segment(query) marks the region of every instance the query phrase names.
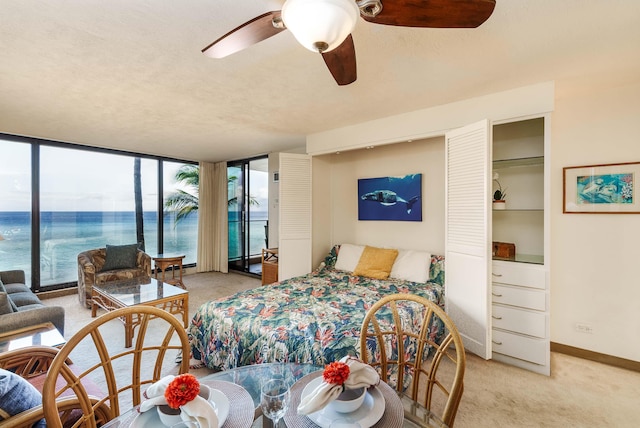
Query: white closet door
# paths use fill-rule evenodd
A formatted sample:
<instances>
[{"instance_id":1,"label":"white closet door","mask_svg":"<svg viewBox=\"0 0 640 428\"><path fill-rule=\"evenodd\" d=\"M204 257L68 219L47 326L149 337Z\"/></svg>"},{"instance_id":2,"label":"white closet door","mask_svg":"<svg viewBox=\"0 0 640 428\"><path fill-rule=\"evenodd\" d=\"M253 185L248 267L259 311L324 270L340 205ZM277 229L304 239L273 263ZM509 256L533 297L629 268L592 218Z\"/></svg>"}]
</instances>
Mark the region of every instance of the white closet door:
<instances>
[{"instance_id":1,"label":"white closet door","mask_svg":"<svg viewBox=\"0 0 640 428\"><path fill-rule=\"evenodd\" d=\"M490 291L490 235L489 206L490 200L488 188L490 182L490 130L488 121L486 120L446 133L446 177L445 250L445 303L447 312L452 318L463 338L466 350L488 360L491 356Z\"/></svg>"},{"instance_id":2,"label":"white closet door","mask_svg":"<svg viewBox=\"0 0 640 428\"><path fill-rule=\"evenodd\" d=\"M282 280L309 273L311 271L312 249L311 243L312 233L311 214L312 206L311 165L311 156L285 153L281 153L279 157L279 251L278 259L279 269L278 280Z\"/></svg>"}]
</instances>

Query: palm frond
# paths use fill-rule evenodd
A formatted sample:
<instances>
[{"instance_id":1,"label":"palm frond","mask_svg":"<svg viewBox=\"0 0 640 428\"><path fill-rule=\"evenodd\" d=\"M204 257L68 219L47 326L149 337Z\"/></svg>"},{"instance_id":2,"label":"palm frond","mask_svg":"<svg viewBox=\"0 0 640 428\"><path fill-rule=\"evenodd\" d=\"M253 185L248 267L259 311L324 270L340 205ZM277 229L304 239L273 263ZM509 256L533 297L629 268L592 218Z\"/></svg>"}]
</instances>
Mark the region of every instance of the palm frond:
<instances>
[{"instance_id":1,"label":"palm frond","mask_svg":"<svg viewBox=\"0 0 640 428\"><path fill-rule=\"evenodd\" d=\"M189 193L183 190L178 190L168 196L165 201L165 206L168 210L176 212L176 223L185 218L190 214L198 210L199 201L198 196Z\"/></svg>"}]
</instances>

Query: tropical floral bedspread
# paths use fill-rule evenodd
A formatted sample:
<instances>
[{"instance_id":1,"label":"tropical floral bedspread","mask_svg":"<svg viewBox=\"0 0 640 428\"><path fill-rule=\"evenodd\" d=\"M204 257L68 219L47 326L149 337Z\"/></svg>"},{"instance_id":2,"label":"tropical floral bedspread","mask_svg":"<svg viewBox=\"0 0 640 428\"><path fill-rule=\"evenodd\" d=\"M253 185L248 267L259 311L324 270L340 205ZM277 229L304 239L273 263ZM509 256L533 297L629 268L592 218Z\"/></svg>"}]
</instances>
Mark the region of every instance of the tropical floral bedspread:
<instances>
[{"instance_id":1,"label":"tropical floral bedspread","mask_svg":"<svg viewBox=\"0 0 640 428\"><path fill-rule=\"evenodd\" d=\"M335 251L333 249L321 267L311 274L237 293L231 296L205 303L196 313L188 330L192 351L192 358L199 360L211 369L224 370L240 366L268 362L297 362L321 365L337 360L346 355L359 355L359 333L366 311L383 296L396 293L411 293L423 296L443 306L443 258L438 256L432 256L431 280L425 284L393 279L379 280L356 276L334 269Z\"/></svg>"}]
</instances>

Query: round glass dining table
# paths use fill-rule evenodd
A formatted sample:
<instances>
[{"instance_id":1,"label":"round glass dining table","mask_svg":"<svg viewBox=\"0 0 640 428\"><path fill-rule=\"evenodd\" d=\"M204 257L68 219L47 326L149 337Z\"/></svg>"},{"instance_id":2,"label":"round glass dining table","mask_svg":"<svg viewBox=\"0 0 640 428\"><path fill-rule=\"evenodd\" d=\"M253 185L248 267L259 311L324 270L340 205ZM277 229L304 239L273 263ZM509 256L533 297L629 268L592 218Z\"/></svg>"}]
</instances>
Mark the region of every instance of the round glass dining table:
<instances>
[{"instance_id":1,"label":"round glass dining table","mask_svg":"<svg viewBox=\"0 0 640 428\"><path fill-rule=\"evenodd\" d=\"M319 427L306 416L297 415L296 410L304 387L320 376L324 368L309 364L287 363L267 363L239 367L199 377L201 383L226 390L226 394L233 393L239 398L238 391L230 391L225 385L240 390L242 395L250 394L244 399L236 399L229 397L230 404L229 416L221 428L243 426L248 427L253 419L252 428L272 428L272 422L262 415L260 404L260 387L266 380L283 377L291 386L291 407L278 425L290 428L314 428ZM376 389L385 391L378 398L383 403L373 401L371 413L381 410L382 417L371 422L371 415L366 416L369 421L360 425L363 428L375 427L394 428L420 428L447 427L437 416L404 394L398 394L386 384L379 384ZM103 428L130 428L138 413L136 408L107 423ZM234 418L234 414L243 416L238 419ZM331 423L326 423L326 428L330 428ZM378 408L381 403L384 409ZM235 385L224 384L227 382Z\"/></svg>"},{"instance_id":2,"label":"round glass dining table","mask_svg":"<svg viewBox=\"0 0 640 428\"><path fill-rule=\"evenodd\" d=\"M287 363L266 363L240 367L211 374L200 378L201 381L227 381L243 387L252 397L255 409L255 417L254 428L261 427L267 428L272 426L271 421L262 415L260 407L260 385L266 380L276 378L283 378L293 385L305 378L313 377L314 373L318 372L324 368L309 364ZM419 427L435 427L446 428L445 424L434 414L404 394L398 394L398 398L403 408L402 412L404 416L397 426L414 428ZM317 426L309 420L299 426ZM286 416L280 422L280 427L285 426L287 419L292 420ZM300 393L301 389L294 386L291 394ZM290 409L288 415L295 413L295 409ZM296 402L295 397L292 396L292 402ZM289 428L296 428L287 426Z\"/></svg>"}]
</instances>

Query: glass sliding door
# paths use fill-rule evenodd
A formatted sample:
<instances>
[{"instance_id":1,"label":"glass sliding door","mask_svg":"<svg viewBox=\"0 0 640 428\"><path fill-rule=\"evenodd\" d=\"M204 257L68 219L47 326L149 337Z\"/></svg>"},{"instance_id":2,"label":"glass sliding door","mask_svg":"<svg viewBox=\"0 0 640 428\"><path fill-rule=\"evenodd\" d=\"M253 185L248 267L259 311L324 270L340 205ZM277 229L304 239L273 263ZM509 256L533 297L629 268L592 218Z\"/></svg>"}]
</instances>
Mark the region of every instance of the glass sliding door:
<instances>
[{"instance_id":1,"label":"glass sliding door","mask_svg":"<svg viewBox=\"0 0 640 428\"><path fill-rule=\"evenodd\" d=\"M262 248L268 248L268 157L228 162L228 202L229 242L228 246L229 262L229 269L260 275L261 271L260 259Z\"/></svg>"}]
</instances>

